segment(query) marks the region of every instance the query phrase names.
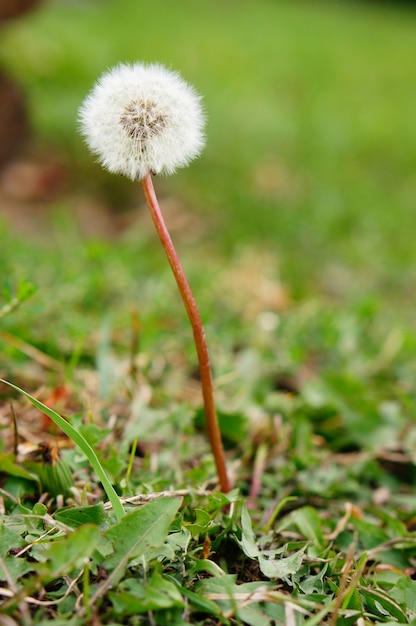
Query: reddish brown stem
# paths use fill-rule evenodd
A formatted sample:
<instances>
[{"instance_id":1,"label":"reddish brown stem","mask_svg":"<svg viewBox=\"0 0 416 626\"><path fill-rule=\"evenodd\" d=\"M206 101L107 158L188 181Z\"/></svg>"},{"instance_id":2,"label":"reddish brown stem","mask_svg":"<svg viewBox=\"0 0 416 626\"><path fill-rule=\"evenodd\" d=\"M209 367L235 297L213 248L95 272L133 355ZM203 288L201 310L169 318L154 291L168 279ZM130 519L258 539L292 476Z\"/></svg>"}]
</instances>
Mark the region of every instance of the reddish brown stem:
<instances>
[{"instance_id":1,"label":"reddish brown stem","mask_svg":"<svg viewBox=\"0 0 416 626\"><path fill-rule=\"evenodd\" d=\"M155 192L150 172L142 181L145 197L156 229L174 275L192 327L199 365L200 377L208 435L216 466L220 487L224 493L230 491L230 483L227 472L223 447L214 400L213 383L208 349L202 322L194 297L165 223Z\"/></svg>"}]
</instances>

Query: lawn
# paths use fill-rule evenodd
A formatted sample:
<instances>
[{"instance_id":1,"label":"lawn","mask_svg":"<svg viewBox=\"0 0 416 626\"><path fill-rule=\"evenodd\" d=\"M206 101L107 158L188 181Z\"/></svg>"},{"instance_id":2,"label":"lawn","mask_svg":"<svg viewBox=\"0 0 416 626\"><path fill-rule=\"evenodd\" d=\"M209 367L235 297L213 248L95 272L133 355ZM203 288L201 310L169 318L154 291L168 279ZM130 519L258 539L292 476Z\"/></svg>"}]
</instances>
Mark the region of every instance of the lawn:
<instances>
[{"instance_id":1,"label":"lawn","mask_svg":"<svg viewBox=\"0 0 416 626\"><path fill-rule=\"evenodd\" d=\"M46 405L46 415L25 396L2 383L0 397L0 624L136 625L363 626L371 624L416 624L416 428L416 340L413 311L416 270L413 217L416 194L416 11L410 6L375 2L260 0L198 2L186 0L64 2L57 0L3 28L0 60L28 94L34 137L25 159L42 167L57 166L62 182L45 198L19 196L0 189L0 375ZM233 489L229 494L220 493L205 429L195 349L183 306L145 206L141 186L102 171L77 133L77 109L99 74L117 62L157 61L179 71L203 96L207 117L207 146L200 158L173 176L154 178L161 205L203 318L212 360L217 406ZM55 423L51 410L62 416L91 447L123 506L120 515L90 458Z\"/></svg>"}]
</instances>

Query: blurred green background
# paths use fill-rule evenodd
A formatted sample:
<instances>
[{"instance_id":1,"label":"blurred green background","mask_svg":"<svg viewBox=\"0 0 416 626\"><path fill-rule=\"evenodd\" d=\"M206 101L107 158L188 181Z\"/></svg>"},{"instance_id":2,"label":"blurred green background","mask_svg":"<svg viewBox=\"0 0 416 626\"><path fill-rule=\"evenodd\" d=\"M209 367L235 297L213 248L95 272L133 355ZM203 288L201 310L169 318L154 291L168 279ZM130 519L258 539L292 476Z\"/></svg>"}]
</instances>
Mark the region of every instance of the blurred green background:
<instances>
[{"instance_id":1,"label":"blurred green background","mask_svg":"<svg viewBox=\"0 0 416 626\"><path fill-rule=\"evenodd\" d=\"M98 302L133 301L138 288L143 302L165 300L155 294L155 282L164 262L150 229L133 226L105 243L90 235L87 243L80 236L73 204L98 202L113 212L128 214L142 204L141 187L100 170L77 134L77 108L99 74L120 61L157 61L179 71L203 95L208 118L206 149L199 160L173 176L155 181L162 200L169 202L169 218L174 219L176 201L187 219L178 232L179 247L198 292L211 284L213 297L222 299L215 287L223 270L238 264L249 248L256 259L267 258L268 268L293 302L319 298L339 304L372 298L387 316L412 319L416 278L415 216L416 181L416 10L413 5L320 0L174 0L78 0L50 0L34 11L3 26L0 47L0 64L20 83L26 95L34 134L30 158L63 161L68 182L60 197L45 202L56 230L40 253L35 237L14 235L13 219L4 221L0 257L7 281L27 278L46 290L60 311L77 303L83 315ZM38 297L38 313L50 319ZM210 292L203 301L209 313ZM101 269L88 274L90 266Z\"/></svg>"}]
</instances>

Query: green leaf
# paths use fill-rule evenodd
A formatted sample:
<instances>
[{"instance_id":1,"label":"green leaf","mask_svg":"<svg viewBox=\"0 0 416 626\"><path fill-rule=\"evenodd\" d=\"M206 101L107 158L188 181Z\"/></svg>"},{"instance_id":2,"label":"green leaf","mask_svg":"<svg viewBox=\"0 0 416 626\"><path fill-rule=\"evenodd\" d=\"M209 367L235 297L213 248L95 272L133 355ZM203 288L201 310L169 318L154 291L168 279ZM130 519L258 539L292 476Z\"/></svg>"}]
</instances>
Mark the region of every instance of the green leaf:
<instances>
[{"instance_id":1,"label":"green leaf","mask_svg":"<svg viewBox=\"0 0 416 626\"><path fill-rule=\"evenodd\" d=\"M92 447L100 443L111 431L110 429L100 427L95 424L80 424L79 428L79 432Z\"/></svg>"},{"instance_id":2,"label":"green leaf","mask_svg":"<svg viewBox=\"0 0 416 626\"><path fill-rule=\"evenodd\" d=\"M0 455L0 472L14 477L23 478L27 480L38 482L37 477L27 471L21 466L16 464L14 455L10 453L4 453Z\"/></svg>"},{"instance_id":3,"label":"green leaf","mask_svg":"<svg viewBox=\"0 0 416 626\"><path fill-rule=\"evenodd\" d=\"M58 510L54 516L56 520L73 528L76 528L83 524L89 523L90 524L100 525L104 522L105 516L104 508L102 504L97 504L97 505L78 507L70 507Z\"/></svg>"},{"instance_id":4,"label":"green leaf","mask_svg":"<svg viewBox=\"0 0 416 626\"><path fill-rule=\"evenodd\" d=\"M241 546L244 552L248 557L253 559L258 558L260 552L256 542L255 534L253 532L251 519L248 510L247 506L244 502L241 515L242 533Z\"/></svg>"},{"instance_id":5,"label":"green leaf","mask_svg":"<svg viewBox=\"0 0 416 626\"><path fill-rule=\"evenodd\" d=\"M184 604L182 597L176 585L172 582L164 577L159 572L154 572L151 577L148 583L135 579L130 578L120 583L119 590L109 593L110 598L117 613L124 615L129 615L139 613L176 607L183 608Z\"/></svg>"},{"instance_id":6,"label":"green leaf","mask_svg":"<svg viewBox=\"0 0 416 626\"><path fill-rule=\"evenodd\" d=\"M242 534L241 545L244 552L249 558L257 559L261 570L264 575L270 578L285 578L296 573L300 568L302 564L303 555L307 547L307 544L293 554L287 557L280 557L281 550L261 550L257 545L255 538L249 513L246 505L244 505L242 511Z\"/></svg>"},{"instance_id":7,"label":"green leaf","mask_svg":"<svg viewBox=\"0 0 416 626\"><path fill-rule=\"evenodd\" d=\"M17 289L17 296L20 302L22 302L27 299L31 297L37 290L37 286L23 278L19 283Z\"/></svg>"},{"instance_id":8,"label":"green leaf","mask_svg":"<svg viewBox=\"0 0 416 626\"><path fill-rule=\"evenodd\" d=\"M21 537L21 535L13 531L8 528L2 523L0 523L0 557L7 555L9 551L13 548L19 548L26 545L26 541Z\"/></svg>"},{"instance_id":9,"label":"green leaf","mask_svg":"<svg viewBox=\"0 0 416 626\"><path fill-rule=\"evenodd\" d=\"M211 600L210 597L216 597L215 602L224 612L233 611L233 616L239 620L234 623L246 623L242 618L250 617L243 613L249 603L258 605L258 600L255 600L253 595L258 590L271 585L263 581L237 584L235 575L226 574L222 576L201 580L195 586L199 596L203 597L206 596L203 600ZM251 619L260 619L257 612L251 615ZM244 606L242 609L242 599L244 597ZM253 620L246 622L254 625Z\"/></svg>"},{"instance_id":10,"label":"green leaf","mask_svg":"<svg viewBox=\"0 0 416 626\"><path fill-rule=\"evenodd\" d=\"M36 568L44 581L51 580L70 573L73 569L82 568L93 553L101 536L100 528L91 524L85 524L72 533L49 544L46 547L37 545L32 547L32 553L43 561Z\"/></svg>"},{"instance_id":11,"label":"green leaf","mask_svg":"<svg viewBox=\"0 0 416 626\"><path fill-rule=\"evenodd\" d=\"M368 588L361 588L360 593L364 599L368 609L372 611L375 615L383 618L387 616L394 617L398 623L407 623L407 619L405 613L400 605L396 601L380 591L372 590Z\"/></svg>"},{"instance_id":12,"label":"green leaf","mask_svg":"<svg viewBox=\"0 0 416 626\"><path fill-rule=\"evenodd\" d=\"M9 475L4 481L2 488L4 491L4 497L6 502L12 506L13 499L19 501L23 501L29 497L39 492L40 481L34 475L30 481L26 479ZM11 498L8 497L10 494Z\"/></svg>"},{"instance_id":13,"label":"green leaf","mask_svg":"<svg viewBox=\"0 0 416 626\"><path fill-rule=\"evenodd\" d=\"M12 549L23 548L27 542L17 533L4 526L4 524L0 523L0 581L7 581L12 578L13 582L33 569L33 564L28 563L24 558L17 558L13 555L9 554Z\"/></svg>"},{"instance_id":14,"label":"green leaf","mask_svg":"<svg viewBox=\"0 0 416 626\"><path fill-rule=\"evenodd\" d=\"M182 502L180 498L160 498L150 502L128 514L116 525L105 531L104 536L112 542L114 549L114 554L110 556L105 563L106 568L113 569L122 562L126 563L130 560L145 554L147 550L161 545L165 540L174 517Z\"/></svg>"},{"instance_id":15,"label":"green leaf","mask_svg":"<svg viewBox=\"0 0 416 626\"><path fill-rule=\"evenodd\" d=\"M15 582L20 578L25 575L34 570L34 564L29 562L23 558L16 558L13 556L7 556L0 560L0 581L4 581L8 582L10 579Z\"/></svg>"},{"instance_id":16,"label":"green leaf","mask_svg":"<svg viewBox=\"0 0 416 626\"><path fill-rule=\"evenodd\" d=\"M192 574L196 574L200 572L205 572L213 576L220 576L224 574L220 567L214 562L208 559L195 559L192 564Z\"/></svg>"},{"instance_id":17,"label":"green leaf","mask_svg":"<svg viewBox=\"0 0 416 626\"><path fill-rule=\"evenodd\" d=\"M220 617L221 613L216 603L200 594L190 590L182 586L173 578L169 577L175 583L182 594L185 597L189 600L191 605L199 612L206 613L213 617Z\"/></svg>"},{"instance_id":18,"label":"green leaf","mask_svg":"<svg viewBox=\"0 0 416 626\"><path fill-rule=\"evenodd\" d=\"M6 281L3 285L2 291L7 303L7 304L0 308L0 320L18 308L20 304L32 296L36 291L36 287L32 284L24 279L22 279L17 287L15 295L14 295L9 281Z\"/></svg>"},{"instance_id":19,"label":"green leaf","mask_svg":"<svg viewBox=\"0 0 416 626\"><path fill-rule=\"evenodd\" d=\"M297 586L301 589L304 594L324 594L324 580L326 576L328 567L328 563L325 563L321 570L315 575L309 575L305 576L303 571L299 572L296 582Z\"/></svg>"},{"instance_id":20,"label":"green leaf","mask_svg":"<svg viewBox=\"0 0 416 626\"><path fill-rule=\"evenodd\" d=\"M34 515L38 516L42 516L46 515L48 511L46 506L42 503L40 502L38 502L34 504L32 511Z\"/></svg>"},{"instance_id":21,"label":"green leaf","mask_svg":"<svg viewBox=\"0 0 416 626\"><path fill-rule=\"evenodd\" d=\"M192 523L186 525L186 527L191 533L194 537L200 533L206 532L212 520L210 515L206 511L199 509L195 509L195 521Z\"/></svg>"},{"instance_id":22,"label":"green leaf","mask_svg":"<svg viewBox=\"0 0 416 626\"><path fill-rule=\"evenodd\" d=\"M416 613L416 581L411 579L407 576L402 576L398 581L393 588L389 589L389 596L400 604L404 604L408 610Z\"/></svg>"},{"instance_id":23,"label":"green leaf","mask_svg":"<svg viewBox=\"0 0 416 626\"><path fill-rule=\"evenodd\" d=\"M249 626L271 626L275 624L275 620L270 618L264 613L254 608L250 607L244 607L239 609L238 614L239 619Z\"/></svg>"},{"instance_id":24,"label":"green leaf","mask_svg":"<svg viewBox=\"0 0 416 626\"><path fill-rule=\"evenodd\" d=\"M308 545L305 546L288 557L278 557L272 558L267 554L260 555L259 560L259 565L261 570L264 575L270 578L284 579L296 573L301 568L304 553Z\"/></svg>"},{"instance_id":25,"label":"green leaf","mask_svg":"<svg viewBox=\"0 0 416 626\"><path fill-rule=\"evenodd\" d=\"M248 428L248 421L246 416L239 412L233 412L227 413L218 409L217 411L220 430L225 443L237 444L246 439ZM203 429L205 426L205 415L204 410L200 409L195 412L195 424L197 428Z\"/></svg>"},{"instance_id":26,"label":"green leaf","mask_svg":"<svg viewBox=\"0 0 416 626\"><path fill-rule=\"evenodd\" d=\"M308 505L297 510L292 514L292 518L300 531L304 537L311 540L320 547L324 546L324 541L320 518L316 510Z\"/></svg>"}]
</instances>

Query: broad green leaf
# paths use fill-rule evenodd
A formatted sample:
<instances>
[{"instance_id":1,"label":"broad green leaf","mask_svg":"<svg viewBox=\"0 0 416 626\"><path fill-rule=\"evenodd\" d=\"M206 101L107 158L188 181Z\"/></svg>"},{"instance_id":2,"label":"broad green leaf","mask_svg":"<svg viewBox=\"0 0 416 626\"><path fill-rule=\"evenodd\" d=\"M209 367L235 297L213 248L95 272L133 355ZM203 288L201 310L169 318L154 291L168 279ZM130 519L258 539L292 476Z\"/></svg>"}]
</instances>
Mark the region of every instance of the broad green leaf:
<instances>
[{"instance_id":1,"label":"broad green leaf","mask_svg":"<svg viewBox=\"0 0 416 626\"><path fill-rule=\"evenodd\" d=\"M265 613L255 608L249 607L243 607L238 609L238 618L245 624L249 626L274 626L275 620L266 615Z\"/></svg>"},{"instance_id":2,"label":"broad green leaf","mask_svg":"<svg viewBox=\"0 0 416 626\"><path fill-rule=\"evenodd\" d=\"M260 552L256 542L255 534L253 532L251 519L247 507L244 503L242 510L241 519L242 529L242 533L241 546L245 554L250 558L254 559L258 558Z\"/></svg>"},{"instance_id":3,"label":"broad green leaf","mask_svg":"<svg viewBox=\"0 0 416 626\"><path fill-rule=\"evenodd\" d=\"M18 548L22 547L26 545L26 541L21 537L21 535L8 528L2 523L0 523L0 556L3 557L9 553L12 548Z\"/></svg>"},{"instance_id":4,"label":"broad green leaf","mask_svg":"<svg viewBox=\"0 0 416 626\"><path fill-rule=\"evenodd\" d=\"M301 589L304 594L324 594L324 580L327 573L328 563L325 563L321 570L315 575L307 575L302 571L298 572L298 576L296 581L296 585Z\"/></svg>"},{"instance_id":5,"label":"broad green leaf","mask_svg":"<svg viewBox=\"0 0 416 626\"><path fill-rule=\"evenodd\" d=\"M58 510L54 516L56 520L73 528L76 528L83 524L89 523L91 524L100 525L104 522L105 516L104 508L102 504L82 507L70 507Z\"/></svg>"},{"instance_id":6,"label":"broad green leaf","mask_svg":"<svg viewBox=\"0 0 416 626\"><path fill-rule=\"evenodd\" d=\"M107 428L100 427L95 424L80 424L79 429L80 434L84 437L87 442L93 447L100 443L111 431Z\"/></svg>"},{"instance_id":7,"label":"broad green leaf","mask_svg":"<svg viewBox=\"0 0 416 626\"><path fill-rule=\"evenodd\" d=\"M132 559L145 554L148 549L161 545L166 538L173 519L181 504L181 498L161 498L148 503L128 514L116 525L107 530L103 535L113 543L114 553L105 562L105 568L113 569L122 562L126 563Z\"/></svg>"},{"instance_id":8,"label":"broad green leaf","mask_svg":"<svg viewBox=\"0 0 416 626\"><path fill-rule=\"evenodd\" d=\"M37 477L25 470L22 466L15 463L15 458L13 454L8 453L0 454L0 472L8 475L28 480L37 482L38 481Z\"/></svg>"},{"instance_id":9,"label":"broad green leaf","mask_svg":"<svg viewBox=\"0 0 416 626\"><path fill-rule=\"evenodd\" d=\"M389 590L389 596L400 604L404 604L408 610L416 613L416 581L406 576L401 577L393 588Z\"/></svg>"},{"instance_id":10,"label":"broad green leaf","mask_svg":"<svg viewBox=\"0 0 416 626\"><path fill-rule=\"evenodd\" d=\"M234 412L226 413L219 410L218 413L218 419L222 435L223 435L224 439L234 444L237 444L245 440L248 430L248 423L247 416L239 412Z\"/></svg>"},{"instance_id":11,"label":"broad green leaf","mask_svg":"<svg viewBox=\"0 0 416 626\"><path fill-rule=\"evenodd\" d=\"M33 514L38 516L42 516L46 515L48 511L46 506L42 503L40 502L36 502L38 503L35 503L32 510Z\"/></svg>"},{"instance_id":12,"label":"broad green leaf","mask_svg":"<svg viewBox=\"0 0 416 626\"><path fill-rule=\"evenodd\" d=\"M8 555L2 559L0 557L0 581L4 581L8 582L10 579L16 582L19 578L25 575L34 570L34 563L29 563L26 559L22 558L17 558Z\"/></svg>"},{"instance_id":13,"label":"broad green leaf","mask_svg":"<svg viewBox=\"0 0 416 626\"><path fill-rule=\"evenodd\" d=\"M200 526L205 526L205 527L209 525L211 521L211 516L205 511L201 509L196 509L194 510L195 516L195 524L199 525Z\"/></svg>"},{"instance_id":14,"label":"broad green leaf","mask_svg":"<svg viewBox=\"0 0 416 626\"><path fill-rule=\"evenodd\" d=\"M306 549L307 544L293 554L287 557L280 557L280 551L272 550L261 550L257 545L252 527L251 520L246 506L244 506L242 512L242 534L241 545L244 552L249 558L257 559L261 570L264 575L270 578L285 578L296 573L300 568L302 564L303 555Z\"/></svg>"},{"instance_id":15,"label":"broad green leaf","mask_svg":"<svg viewBox=\"0 0 416 626\"><path fill-rule=\"evenodd\" d=\"M13 499L19 501L31 495L33 495L39 492L39 488L40 482L38 478L33 476L31 480L27 480L24 478L20 478L10 475L9 474L1 485L4 492L4 497L6 502L12 506ZM8 495L13 496L9 500ZM20 504L19 506L24 506Z\"/></svg>"},{"instance_id":16,"label":"broad green leaf","mask_svg":"<svg viewBox=\"0 0 416 626\"><path fill-rule=\"evenodd\" d=\"M363 519L359 519L355 517L351 517L350 523L355 527L359 534L360 542L363 546L365 550L369 550L389 540L389 536L377 523L373 523Z\"/></svg>"},{"instance_id":17,"label":"broad green leaf","mask_svg":"<svg viewBox=\"0 0 416 626\"><path fill-rule=\"evenodd\" d=\"M231 412L227 413L219 410L217 412L220 429L225 442L228 443L237 444L244 440L247 435L248 427L248 421L246 416L240 412ZM195 414L195 425L201 429L205 427L205 415L203 409L198 409Z\"/></svg>"},{"instance_id":18,"label":"broad green leaf","mask_svg":"<svg viewBox=\"0 0 416 626\"><path fill-rule=\"evenodd\" d=\"M220 576L224 574L223 570L214 562L208 559L194 559L192 566L192 573L206 572L212 576Z\"/></svg>"},{"instance_id":19,"label":"broad green leaf","mask_svg":"<svg viewBox=\"0 0 416 626\"><path fill-rule=\"evenodd\" d=\"M33 570L33 564L29 564L25 559L16 558L16 557L8 554L14 548L21 548L25 546L27 542L17 533L11 530L0 523L0 581L8 581L10 578L15 581L20 577L32 570Z\"/></svg>"},{"instance_id":20,"label":"broad green leaf","mask_svg":"<svg viewBox=\"0 0 416 626\"><path fill-rule=\"evenodd\" d=\"M130 578L120 583L119 590L108 593L117 613L128 615L175 607L184 608L184 603L181 594L175 584L169 580L165 578L158 572L154 572L147 583L139 580Z\"/></svg>"},{"instance_id":21,"label":"broad green leaf","mask_svg":"<svg viewBox=\"0 0 416 626\"><path fill-rule=\"evenodd\" d=\"M351 591L343 602L342 608L345 609L352 610L356 611L361 614L363 610L362 601L359 591L356 588Z\"/></svg>"},{"instance_id":22,"label":"broad green leaf","mask_svg":"<svg viewBox=\"0 0 416 626\"><path fill-rule=\"evenodd\" d=\"M281 558L280 556L273 558L269 558L268 555L261 555L259 558L259 565L262 572L267 577L272 578L283 579L296 573L301 568L304 553L308 545L305 546L290 556Z\"/></svg>"},{"instance_id":23,"label":"broad green leaf","mask_svg":"<svg viewBox=\"0 0 416 626\"><path fill-rule=\"evenodd\" d=\"M400 605L393 599L381 591L377 591L367 588L361 588L360 592L368 608L377 616L383 617L390 616L395 618L398 623L408 623L405 613Z\"/></svg>"},{"instance_id":24,"label":"broad green leaf","mask_svg":"<svg viewBox=\"0 0 416 626\"><path fill-rule=\"evenodd\" d=\"M222 614L217 604L213 601L199 594L184 587L179 585L178 587L182 593L182 595L188 599L193 607L198 612L206 613L212 617L218 617Z\"/></svg>"},{"instance_id":25,"label":"broad green leaf","mask_svg":"<svg viewBox=\"0 0 416 626\"><path fill-rule=\"evenodd\" d=\"M212 520L210 515L206 511L199 509L195 509L195 521L192 523L186 524L186 528L191 532L194 537L200 533L206 532Z\"/></svg>"},{"instance_id":26,"label":"broad green leaf","mask_svg":"<svg viewBox=\"0 0 416 626\"><path fill-rule=\"evenodd\" d=\"M82 568L87 560L93 553L97 545L101 535L99 527L91 524L85 524L72 533L62 538L50 543L45 547L34 546L32 550L35 555L41 558L43 562L36 568L43 579L50 580L70 573L74 568Z\"/></svg>"},{"instance_id":27,"label":"broad green leaf","mask_svg":"<svg viewBox=\"0 0 416 626\"><path fill-rule=\"evenodd\" d=\"M243 603L245 610L250 604L252 609L258 606L259 600L255 598L255 593L267 587L271 588L270 584L263 581L238 584L236 582L236 576L227 574L222 576L201 580L195 586L199 596L206 596L205 600L211 600L215 597L215 603L225 612L232 610L236 619L236 623L247 623L256 626L264 626L270 622L264 621L259 621L261 618L258 612L247 614L243 613L240 608ZM245 618L252 620L246 622Z\"/></svg>"},{"instance_id":28,"label":"broad green leaf","mask_svg":"<svg viewBox=\"0 0 416 626\"><path fill-rule=\"evenodd\" d=\"M317 512L315 509L309 506L305 506L297 510L292 514L292 518L300 531L304 537L311 540L320 547L324 546L323 531L322 533L321 521Z\"/></svg>"}]
</instances>

